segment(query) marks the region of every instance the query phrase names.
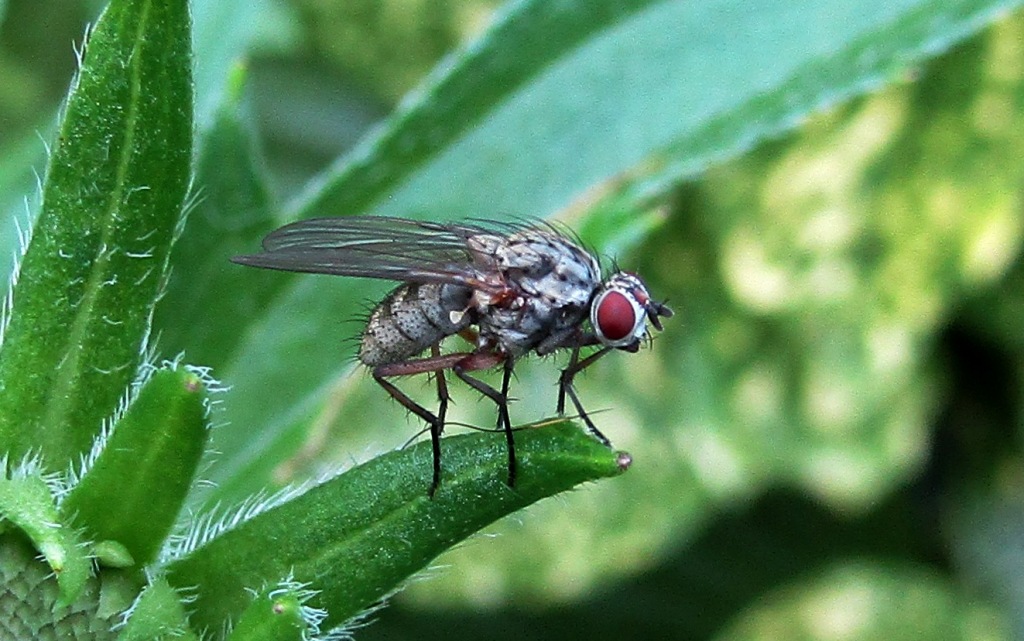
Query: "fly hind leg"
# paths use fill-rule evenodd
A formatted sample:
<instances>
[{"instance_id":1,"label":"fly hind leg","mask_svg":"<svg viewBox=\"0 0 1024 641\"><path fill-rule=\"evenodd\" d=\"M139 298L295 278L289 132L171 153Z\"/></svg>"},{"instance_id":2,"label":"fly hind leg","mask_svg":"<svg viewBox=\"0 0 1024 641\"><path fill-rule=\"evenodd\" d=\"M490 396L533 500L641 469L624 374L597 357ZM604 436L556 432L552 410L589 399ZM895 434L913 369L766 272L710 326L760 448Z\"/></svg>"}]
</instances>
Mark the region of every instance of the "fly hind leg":
<instances>
[{"instance_id":1,"label":"fly hind leg","mask_svg":"<svg viewBox=\"0 0 1024 641\"><path fill-rule=\"evenodd\" d=\"M444 370L449 369L457 362L468 355L464 353L452 355L441 356L438 346L433 346L430 358L397 362L379 365L372 370L373 379L394 399L409 411L415 414L429 425L431 437L433 464L432 482L428 491L429 496L433 497L440 484L441 472L441 457L440 438L445 425L446 412L449 400L446 382L444 376ZM435 373L438 389L439 409L436 415L413 400L389 380L389 377Z\"/></svg>"},{"instance_id":2,"label":"fly hind leg","mask_svg":"<svg viewBox=\"0 0 1024 641\"><path fill-rule=\"evenodd\" d=\"M514 487L517 473L517 464L514 439L508 408L508 391L512 374L514 361L511 356L500 353L474 353L464 358L452 367L452 371L462 380L470 386L493 401L496 405L498 410L497 426L505 433L508 456L508 470L507 483L509 487ZM467 372L491 368L500 363L504 365L503 372L502 386L500 391L474 377L470 376Z\"/></svg>"},{"instance_id":3,"label":"fly hind leg","mask_svg":"<svg viewBox=\"0 0 1024 641\"><path fill-rule=\"evenodd\" d=\"M434 495L440 484L441 465L440 456L440 437L444 427L444 420L448 402L447 386L442 373L448 368L469 385L492 400L498 406L498 425L505 433L508 451L508 484L513 487L516 479L516 461L514 441L508 409L508 390L512 373L513 358L504 354L496 352L440 354L432 350L432 357L402 361L375 366L372 373L375 380L399 403L426 422L430 427L433 451L433 478L429 491L430 496ZM437 415L418 404L387 379L391 377L430 373L437 375L440 406ZM466 373L491 368L504 363L502 390L498 390Z\"/></svg>"},{"instance_id":4,"label":"fly hind leg","mask_svg":"<svg viewBox=\"0 0 1024 641\"><path fill-rule=\"evenodd\" d=\"M414 401L375 369L372 375L377 383L387 391L390 396L408 410L415 414L429 425L432 446L433 460L433 472L431 484L428 491L428 496L433 497L440 484L441 462L440 437L444 427L444 417L446 409L446 403L442 403L437 416ZM443 376L439 371L438 375Z\"/></svg>"}]
</instances>

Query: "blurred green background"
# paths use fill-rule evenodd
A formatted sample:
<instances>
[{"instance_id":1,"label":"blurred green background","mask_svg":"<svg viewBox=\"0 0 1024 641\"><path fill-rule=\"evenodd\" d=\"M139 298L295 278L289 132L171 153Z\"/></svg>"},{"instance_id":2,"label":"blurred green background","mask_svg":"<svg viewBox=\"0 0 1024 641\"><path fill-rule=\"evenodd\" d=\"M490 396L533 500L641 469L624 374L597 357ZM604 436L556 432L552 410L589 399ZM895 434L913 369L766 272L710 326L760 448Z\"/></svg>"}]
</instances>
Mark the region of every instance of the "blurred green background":
<instances>
[{"instance_id":1,"label":"blurred green background","mask_svg":"<svg viewBox=\"0 0 1024 641\"><path fill-rule=\"evenodd\" d=\"M647 351L611 356L590 370L579 388L605 434L636 459L630 474L533 507L449 553L355 634L359 639L666 638L691 639L1024 639L1024 460L1021 455L1024 271L1020 258L1024 140L1024 16L1005 10L993 20L921 45L933 59L892 67L853 91L834 80L787 115L784 135L756 125L773 110L750 99L749 137L700 156L680 154L691 166L662 172L675 158L654 155L596 185L583 183L556 211L477 211L476 216L557 215L602 253L641 273L677 313ZM210 367L226 386L219 451L231 462L215 498L232 502L264 484L296 481L400 445L419 427L350 363L358 316L387 286L275 274L239 275L226 258L256 248L258 236L295 212L307 211L312 179L355 145L440 63L438 75L454 63L443 57L482 34L505 8L496 2L404 0L262 0L196 4L199 167L197 201L154 330L159 353ZM36 175L45 169L45 146L75 66L75 48L102 2L8 0L0 8L0 250L12 257L33 210ZM520 423L552 414L558 360L524 362L517 370L515 418ZM487 426L490 408L458 389L456 419ZM747 17L721 13L704 46L738 37L731 29ZM584 163L570 140L553 135L540 141L553 157ZM455 209L427 205L407 215L449 218ZM622 146L649 133L623 119ZM698 82L669 92L703 95L716 89ZM820 2L822 28L844 19ZM429 402L429 385L412 381L405 386ZM738 67L772 66L751 54ZM625 82L607 87L609 94L632 90ZM729 68L724 58L696 63ZM273 362L277 379L262 373ZM251 462L275 452L264 466Z\"/></svg>"}]
</instances>

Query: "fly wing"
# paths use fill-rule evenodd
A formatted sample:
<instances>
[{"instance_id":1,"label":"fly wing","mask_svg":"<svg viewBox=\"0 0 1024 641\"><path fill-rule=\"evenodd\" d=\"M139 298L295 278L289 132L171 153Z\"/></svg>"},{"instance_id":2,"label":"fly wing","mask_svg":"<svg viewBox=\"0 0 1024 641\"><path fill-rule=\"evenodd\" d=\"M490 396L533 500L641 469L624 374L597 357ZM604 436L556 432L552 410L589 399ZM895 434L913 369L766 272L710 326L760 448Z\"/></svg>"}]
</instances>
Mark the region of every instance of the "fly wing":
<instances>
[{"instance_id":1,"label":"fly wing","mask_svg":"<svg viewBox=\"0 0 1024 641\"><path fill-rule=\"evenodd\" d=\"M295 222L279 228L263 239L263 253L233 257L232 262L258 267L288 271L374 278L405 282L457 284L484 291L500 291L501 287L492 274L485 273L467 243L469 238L479 235L492 235L502 233L482 226L446 223L435 223L382 216L362 216L309 219Z\"/></svg>"}]
</instances>

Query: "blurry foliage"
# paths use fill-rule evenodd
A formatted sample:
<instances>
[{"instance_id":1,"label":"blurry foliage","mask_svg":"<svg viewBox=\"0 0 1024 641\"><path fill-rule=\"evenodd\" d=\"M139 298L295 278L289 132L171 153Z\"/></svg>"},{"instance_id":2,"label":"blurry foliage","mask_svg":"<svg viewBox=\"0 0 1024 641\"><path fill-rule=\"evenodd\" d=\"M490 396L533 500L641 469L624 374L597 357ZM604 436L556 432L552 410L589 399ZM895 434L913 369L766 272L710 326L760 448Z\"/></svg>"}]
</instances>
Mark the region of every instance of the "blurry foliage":
<instances>
[{"instance_id":1,"label":"blurry foliage","mask_svg":"<svg viewBox=\"0 0 1024 641\"><path fill-rule=\"evenodd\" d=\"M798 129L651 197L640 182L662 159L599 185L563 215L585 238L640 273L678 312L650 351L595 366L580 387L584 400L600 409L605 432L636 457L636 468L616 482L533 507L520 520L495 527L504 536L463 546L443 559L448 566L408 590L358 638L617 638L661 635L689 639L1004 639L1024 635L1024 458L1021 454L1024 294L1021 209L1024 163L1024 17L1010 15L928 63L897 71L888 87L804 118ZM305 31L304 48L253 61L247 93L255 108L234 133L258 123L273 181L288 196L324 158L337 155L455 45L480 29L494 3L295 0ZM240 379L249 363L238 354L259 343L265 360L294 358L289 336L312 332L338 367L327 376L309 369L265 380L253 395L287 395L286 388L312 387L275 419L282 435L272 444L295 452L288 460L273 462L273 478L287 481L401 442L408 434L377 434L375 425L401 423L403 414L362 376L349 373L337 344L357 331L358 301L377 295L372 286L347 291L336 306L324 279L220 274L218 249L186 236L178 250L200 265L206 293L224 291L233 278L266 280L229 304L214 298L184 310L188 324L160 309L166 350L186 349ZM1 149L16 149L63 86L72 66L39 57L46 48L26 49L29 1L10 0L0 50ZM219 164L215 149L199 161L208 177L225 171L196 211L200 229L235 233L226 256L274 225L273 195L251 184L233 220L215 218L231 185L254 183L248 165ZM554 364L543 360L519 368L517 420L550 414ZM242 332L203 326L203 310L257 319ZM489 409L461 391L458 419L485 425ZM83 10L73 2L47 12L77 36ZM246 433L220 446L267 448L265 435ZM168 295L184 301L190 283L171 282ZM429 387L407 386L429 399Z\"/></svg>"},{"instance_id":2,"label":"blurry foliage","mask_svg":"<svg viewBox=\"0 0 1024 641\"><path fill-rule=\"evenodd\" d=\"M74 51L67 44L80 39L90 13L83 4L64 0L42 0L38 2L26 2L15 0L0 4L0 15L3 19L0 29L0 84L4 89L0 94L0 148L6 148L12 141L13 134L48 124L40 115L52 111L65 92L75 65ZM48 40L51 46L40 46Z\"/></svg>"},{"instance_id":3,"label":"blurry foliage","mask_svg":"<svg viewBox=\"0 0 1024 641\"><path fill-rule=\"evenodd\" d=\"M311 44L322 56L383 100L394 104L423 77L443 55L471 36L478 34L488 22L498 0L351 0L344 2L329 0L295 0L295 5L308 32Z\"/></svg>"}]
</instances>

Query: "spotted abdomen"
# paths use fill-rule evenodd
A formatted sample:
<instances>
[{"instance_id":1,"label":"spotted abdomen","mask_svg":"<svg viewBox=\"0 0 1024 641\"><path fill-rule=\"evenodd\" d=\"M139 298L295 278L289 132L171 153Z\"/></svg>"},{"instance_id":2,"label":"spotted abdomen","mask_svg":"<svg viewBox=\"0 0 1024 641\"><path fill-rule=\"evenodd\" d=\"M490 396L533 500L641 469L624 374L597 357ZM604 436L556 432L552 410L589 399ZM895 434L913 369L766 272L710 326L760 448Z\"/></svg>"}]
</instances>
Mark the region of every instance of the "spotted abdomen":
<instances>
[{"instance_id":1,"label":"spotted abdomen","mask_svg":"<svg viewBox=\"0 0 1024 641\"><path fill-rule=\"evenodd\" d=\"M469 288L448 284L408 284L396 288L372 311L362 338L359 354L360 361L370 367L398 362L415 356L444 339L468 327L473 321L472 315L466 312L472 292Z\"/></svg>"}]
</instances>

